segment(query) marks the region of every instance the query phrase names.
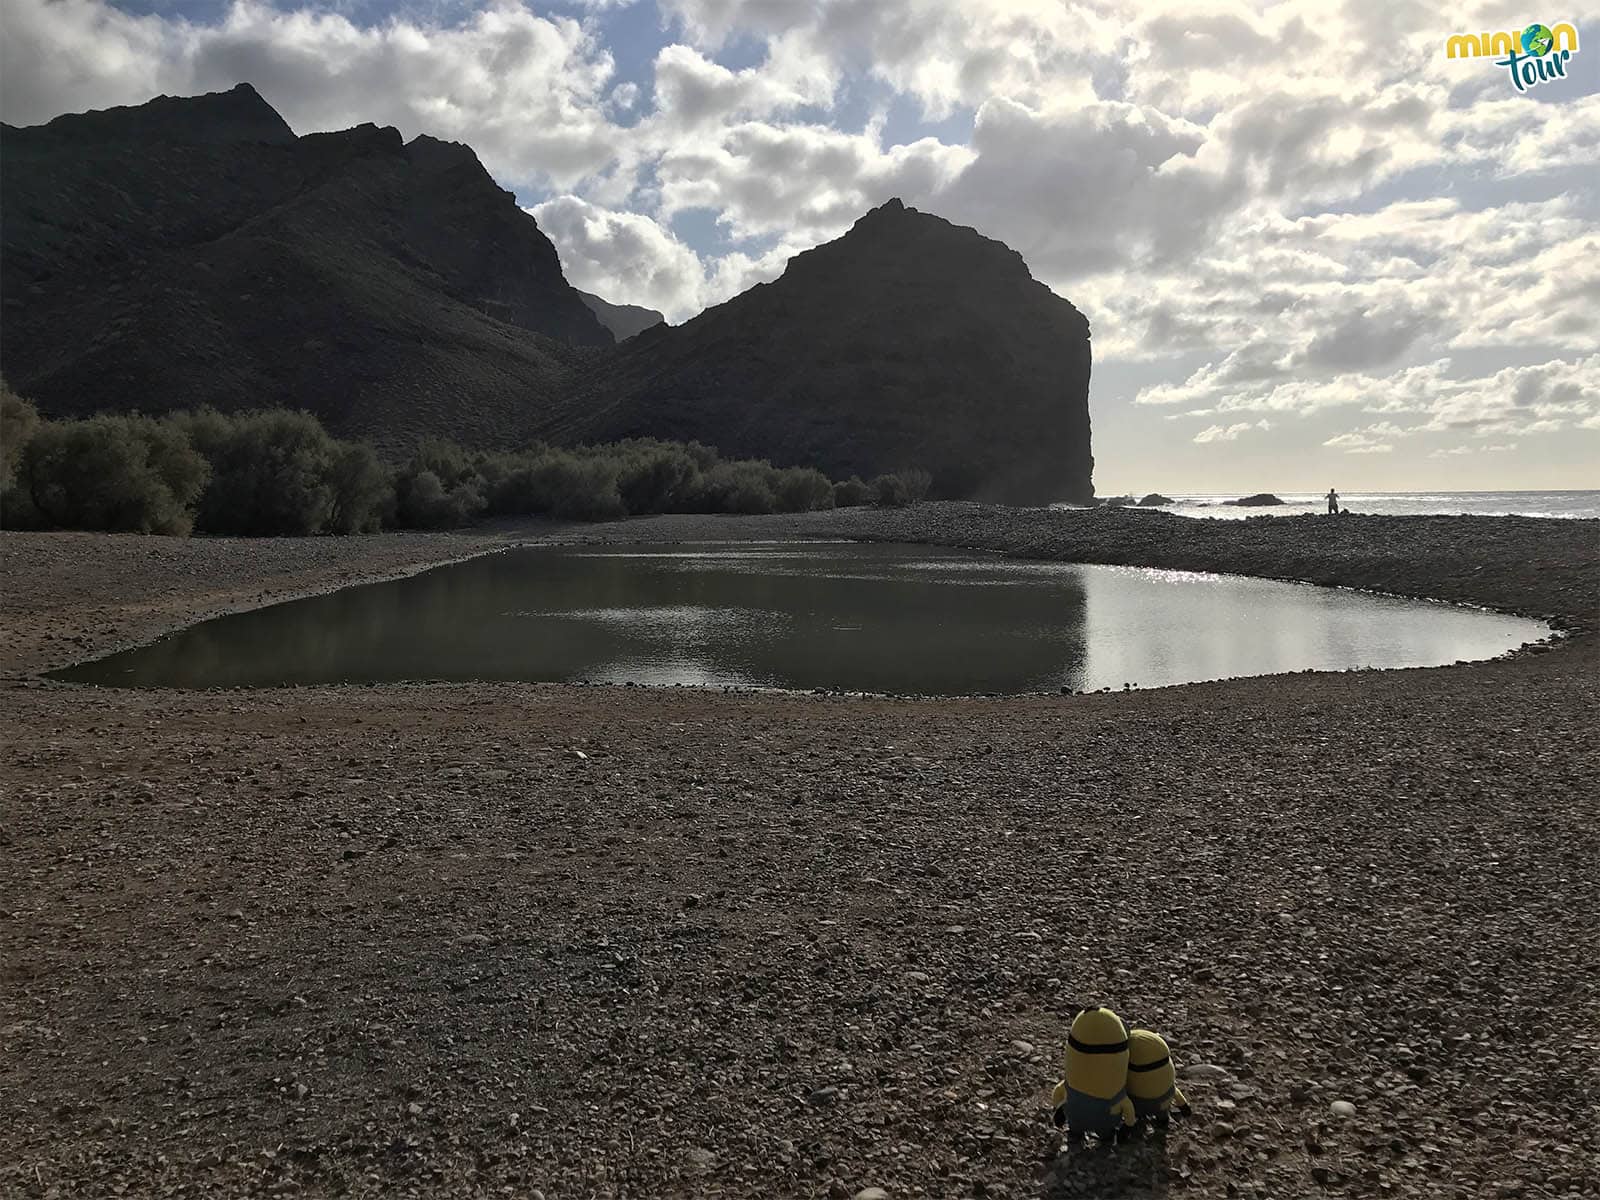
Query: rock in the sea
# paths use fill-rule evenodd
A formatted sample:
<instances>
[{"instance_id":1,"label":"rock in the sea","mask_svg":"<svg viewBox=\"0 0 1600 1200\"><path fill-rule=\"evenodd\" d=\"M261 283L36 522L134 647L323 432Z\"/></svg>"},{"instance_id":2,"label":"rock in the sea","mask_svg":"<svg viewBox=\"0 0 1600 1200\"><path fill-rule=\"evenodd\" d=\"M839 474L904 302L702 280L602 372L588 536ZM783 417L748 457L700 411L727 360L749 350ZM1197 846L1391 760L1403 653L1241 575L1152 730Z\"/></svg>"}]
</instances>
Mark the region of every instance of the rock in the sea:
<instances>
[{"instance_id":1,"label":"rock in the sea","mask_svg":"<svg viewBox=\"0 0 1600 1200\"><path fill-rule=\"evenodd\" d=\"M1226 505L1246 507L1258 507L1284 505L1285 501L1270 493L1257 493L1234 500L1222 501Z\"/></svg>"},{"instance_id":2,"label":"rock in the sea","mask_svg":"<svg viewBox=\"0 0 1600 1200\"><path fill-rule=\"evenodd\" d=\"M1138 502L1139 507L1158 507L1170 505L1174 503L1173 499L1159 493L1151 493L1142 497Z\"/></svg>"},{"instance_id":3,"label":"rock in the sea","mask_svg":"<svg viewBox=\"0 0 1600 1200\"><path fill-rule=\"evenodd\" d=\"M1136 498L1131 495L1116 496L1101 498L1099 502L1104 507L1129 507L1137 505Z\"/></svg>"}]
</instances>

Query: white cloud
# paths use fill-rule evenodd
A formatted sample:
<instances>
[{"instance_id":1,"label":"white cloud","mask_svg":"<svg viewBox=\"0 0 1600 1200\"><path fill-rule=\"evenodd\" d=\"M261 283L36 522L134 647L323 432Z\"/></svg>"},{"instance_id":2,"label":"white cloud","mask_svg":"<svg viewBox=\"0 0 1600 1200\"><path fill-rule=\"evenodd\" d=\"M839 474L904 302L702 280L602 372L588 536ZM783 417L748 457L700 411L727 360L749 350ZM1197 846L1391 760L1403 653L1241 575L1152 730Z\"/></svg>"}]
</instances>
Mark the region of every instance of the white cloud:
<instances>
[{"instance_id":1,"label":"white cloud","mask_svg":"<svg viewBox=\"0 0 1600 1200\"><path fill-rule=\"evenodd\" d=\"M644 305L661 311L674 324L759 283L776 278L799 248L781 243L759 254L729 253L708 264L653 218L639 213L610 210L574 195L562 195L529 210L560 250L564 271L575 286L610 300Z\"/></svg>"},{"instance_id":2,"label":"white cloud","mask_svg":"<svg viewBox=\"0 0 1600 1200\"><path fill-rule=\"evenodd\" d=\"M397 126L407 139L420 133L471 143L488 169L503 182L569 184L606 168L626 139L603 112L614 67L611 56L574 17L539 17L511 0L499 0L449 28L400 18L365 28L336 13L306 9L286 12L254 0L237 0L216 25L195 24L181 18L131 17L97 0L17 0L8 4L0 53L0 109L10 123L33 123L65 111L142 102L157 92L188 94L229 88L250 81L299 133L346 128L365 122Z\"/></svg>"},{"instance_id":3,"label":"white cloud","mask_svg":"<svg viewBox=\"0 0 1600 1200\"><path fill-rule=\"evenodd\" d=\"M1220 425L1212 425L1196 434L1192 440L1197 444L1204 444L1216 442L1234 441L1243 433L1254 427L1249 421L1226 426Z\"/></svg>"}]
</instances>

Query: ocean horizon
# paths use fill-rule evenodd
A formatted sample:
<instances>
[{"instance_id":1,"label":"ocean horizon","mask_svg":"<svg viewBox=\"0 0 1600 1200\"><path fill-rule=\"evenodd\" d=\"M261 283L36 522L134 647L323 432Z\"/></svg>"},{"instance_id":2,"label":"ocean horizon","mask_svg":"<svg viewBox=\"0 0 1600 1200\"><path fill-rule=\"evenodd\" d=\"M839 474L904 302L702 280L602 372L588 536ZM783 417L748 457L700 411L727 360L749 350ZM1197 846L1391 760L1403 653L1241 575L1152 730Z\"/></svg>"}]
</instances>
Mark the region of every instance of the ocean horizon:
<instances>
[{"instance_id":1,"label":"ocean horizon","mask_svg":"<svg viewBox=\"0 0 1600 1200\"><path fill-rule=\"evenodd\" d=\"M1339 493L1340 508L1355 514L1386 515L1439 515L1522 516L1565 519L1600 519L1600 489L1567 489L1563 490L1427 491L1352 491ZM1155 510L1182 516L1202 518L1239 519L1256 516L1287 516L1326 512L1326 491L1318 492L1275 492L1285 503L1277 506L1243 507L1225 503L1248 493L1171 493L1174 503ZM1053 508L1083 507L1058 502Z\"/></svg>"}]
</instances>

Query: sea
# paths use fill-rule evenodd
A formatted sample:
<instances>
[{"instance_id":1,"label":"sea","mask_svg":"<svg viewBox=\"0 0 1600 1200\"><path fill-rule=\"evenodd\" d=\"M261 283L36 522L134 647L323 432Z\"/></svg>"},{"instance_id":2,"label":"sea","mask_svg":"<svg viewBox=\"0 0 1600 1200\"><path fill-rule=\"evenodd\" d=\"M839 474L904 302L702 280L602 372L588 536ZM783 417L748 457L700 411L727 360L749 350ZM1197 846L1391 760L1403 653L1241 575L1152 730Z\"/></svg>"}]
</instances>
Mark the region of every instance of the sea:
<instances>
[{"instance_id":1,"label":"sea","mask_svg":"<svg viewBox=\"0 0 1600 1200\"><path fill-rule=\"evenodd\" d=\"M1340 507L1355 513L1379 515L1509 515L1569 519L1600 519L1600 489L1583 490L1515 491L1339 492ZM1241 493L1211 494L1171 494L1175 503L1159 511L1196 518L1241 519L1251 517L1326 513L1326 493L1277 492L1284 505L1263 507L1240 507L1222 503L1239 497ZM1076 507L1062 504L1051 507Z\"/></svg>"}]
</instances>

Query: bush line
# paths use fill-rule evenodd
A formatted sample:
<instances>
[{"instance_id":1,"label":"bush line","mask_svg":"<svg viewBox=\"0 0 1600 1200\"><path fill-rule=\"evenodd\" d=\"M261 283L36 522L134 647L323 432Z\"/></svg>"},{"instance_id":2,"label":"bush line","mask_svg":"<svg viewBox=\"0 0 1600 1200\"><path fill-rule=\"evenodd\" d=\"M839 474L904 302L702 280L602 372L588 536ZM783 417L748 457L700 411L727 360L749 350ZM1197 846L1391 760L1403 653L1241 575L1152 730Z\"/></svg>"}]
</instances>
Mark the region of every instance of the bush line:
<instances>
[{"instance_id":1,"label":"bush line","mask_svg":"<svg viewBox=\"0 0 1600 1200\"><path fill-rule=\"evenodd\" d=\"M920 468L836 482L812 468L779 468L764 460L726 460L705 444L639 439L604 445L559 448L537 443L511 453L472 452L445 440L425 439L406 463L392 468L364 443L336 440L309 413L275 409L228 415L208 409L159 417L103 414L76 420L42 420L31 404L0 384L0 527L95 530L180 535L275 536L374 532L380 529L449 529L490 517L539 515L593 521L667 512L744 513L800 512L869 504L897 506L915 503L927 495L932 477Z\"/></svg>"}]
</instances>

